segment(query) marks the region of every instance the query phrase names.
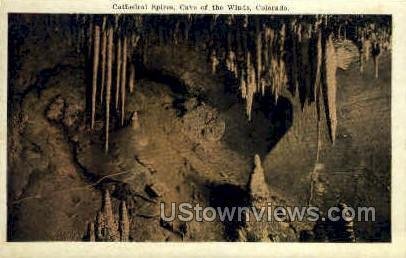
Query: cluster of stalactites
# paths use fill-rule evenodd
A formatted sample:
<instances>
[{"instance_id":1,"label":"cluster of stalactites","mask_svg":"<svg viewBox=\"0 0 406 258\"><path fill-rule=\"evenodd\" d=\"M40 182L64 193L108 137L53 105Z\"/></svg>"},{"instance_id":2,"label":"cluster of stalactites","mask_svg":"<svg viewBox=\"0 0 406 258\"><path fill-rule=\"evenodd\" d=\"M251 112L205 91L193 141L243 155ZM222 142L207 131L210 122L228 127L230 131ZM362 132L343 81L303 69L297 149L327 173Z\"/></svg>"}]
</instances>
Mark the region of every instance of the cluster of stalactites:
<instances>
[{"instance_id":1,"label":"cluster of stalactites","mask_svg":"<svg viewBox=\"0 0 406 258\"><path fill-rule=\"evenodd\" d=\"M246 100L246 113L250 121L254 95L257 93L264 95L266 90L270 90L276 102L282 89L287 84L287 76L285 62L282 53L284 52L285 32L285 26L283 26L279 29L275 30L271 28L265 28L256 32L255 39L255 49L251 51L245 51L244 55L243 64L238 65L234 51L230 46L226 59L227 68L233 73L240 83L241 97Z\"/></svg>"},{"instance_id":2,"label":"cluster of stalactites","mask_svg":"<svg viewBox=\"0 0 406 258\"><path fill-rule=\"evenodd\" d=\"M125 100L127 91L133 92L135 85L135 66L132 61L132 54L138 43L139 37L135 32L129 33L120 27L120 16L114 16L114 20L107 16L101 17L103 19L90 22L89 45L90 60L92 60L92 78L91 101L91 127L93 130L95 126L96 108L98 102L100 107L105 109L105 150L107 153L109 146L109 134L111 115L111 108L120 116L120 124L123 125L125 117ZM126 22L122 21L123 25Z\"/></svg>"},{"instance_id":3,"label":"cluster of stalactites","mask_svg":"<svg viewBox=\"0 0 406 258\"><path fill-rule=\"evenodd\" d=\"M302 107L306 103L316 102L317 118L321 119L321 110L325 114L331 139L334 144L337 124L336 105L336 72L338 64L336 51L333 41L342 40L361 41L360 53L362 60L367 59L371 54L374 59L375 69L375 76L378 77L378 58L382 48L386 49L390 48L390 28L383 26L374 26L373 23L349 22L340 20L336 17L324 16L309 18L292 18L279 21L270 22L266 19L245 17L244 22L238 22L236 18L232 16L226 20L226 33L225 46L219 47L218 41L213 44L210 55L212 73L216 73L223 65L232 73L239 83L242 98L246 100L246 116L251 120L255 95L272 95L276 103L284 88L289 89L293 95L298 93ZM368 38L373 42L370 47L364 38ZM362 36L361 30L368 36ZM364 63L361 61L361 71ZM353 27L357 28L354 33Z\"/></svg>"},{"instance_id":4,"label":"cluster of stalactites","mask_svg":"<svg viewBox=\"0 0 406 258\"><path fill-rule=\"evenodd\" d=\"M93 69L91 107L91 128L95 127L96 111L100 110L105 119L105 150L108 151L110 125L112 109L122 125L124 124L126 90L133 91L135 82L135 66L132 61L134 51L138 48L141 59L145 59L150 46L160 44L189 44L208 51L212 72L216 73L224 67L233 74L239 83L241 96L245 100L247 118L251 120L254 99L256 95L271 95L276 103L285 87L294 95L298 92L302 105L315 101L319 120L321 109L325 112L330 131L332 142L335 138L336 116L335 103L336 81L335 74L337 62L334 52L333 39L348 39L358 44L361 53L361 71L364 59L372 55L376 66L376 77L378 60L381 48L387 48L390 41L390 31L387 24L376 26L370 21L364 22L362 16L358 19L344 16L284 16L206 15L146 15L103 15L90 18L84 16L79 19L81 25L89 25L88 34L89 55ZM84 33L78 33L83 42ZM99 102L101 108L96 108Z\"/></svg>"},{"instance_id":5,"label":"cluster of stalactites","mask_svg":"<svg viewBox=\"0 0 406 258\"><path fill-rule=\"evenodd\" d=\"M276 101L282 89L287 84L287 76L285 62L283 54L285 49L286 27L284 24L276 27L268 26L258 18L254 21L256 26L250 26L248 15L239 20L233 16L229 16L225 23L226 37L226 45L220 48L218 42L212 43L213 46L210 53L211 69L213 73L217 72L220 65L224 63L226 68L238 79L240 85L241 97L246 100L246 113L250 121L254 95L257 93L264 95L266 90L270 90Z\"/></svg>"},{"instance_id":6,"label":"cluster of stalactites","mask_svg":"<svg viewBox=\"0 0 406 258\"><path fill-rule=\"evenodd\" d=\"M110 195L108 189L105 193L103 201L103 206L102 210L98 213L96 217L95 222L90 222L87 235L89 241L119 241L124 242L129 241L129 234L130 226L129 217L126 204L123 200L120 206L120 211L118 215L113 213L113 209Z\"/></svg>"},{"instance_id":7,"label":"cluster of stalactites","mask_svg":"<svg viewBox=\"0 0 406 258\"><path fill-rule=\"evenodd\" d=\"M379 58L383 50L389 50L391 47L391 41L390 28L375 27L375 24L369 24L368 26L357 28L357 39L356 43L359 51L359 56L360 72L363 73L365 63L369 60L370 56L373 58L374 68L374 72L375 78L379 78Z\"/></svg>"},{"instance_id":8,"label":"cluster of stalactites","mask_svg":"<svg viewBox=\"0 0 406 258\"><path fill-rule=\"evenodd\" d=\"M241 96L246 102L246 116L251 120L254 97L258 94L264 96L268 91L276 103L284 88L290 89L293 94L299 91L300 99L304 102L316 101L319 120L323 102L332 141L334 142L337 121L335 101L336 91L336 71L337 63L331 33L326 33L323 26L321 18L313 23L301 23L294 20L286 25L274 26L264 24L257 20L254 31L246 31L243 26L228 33L228 43L224 54L217 50L213 50L210 57L212 72L217 72L220 65L224 63L226 68L234 75L240 85ZM250 47L241 48L240 44ZM250 43L248 38L253 39Z\"/></svg>"}]
</instances>

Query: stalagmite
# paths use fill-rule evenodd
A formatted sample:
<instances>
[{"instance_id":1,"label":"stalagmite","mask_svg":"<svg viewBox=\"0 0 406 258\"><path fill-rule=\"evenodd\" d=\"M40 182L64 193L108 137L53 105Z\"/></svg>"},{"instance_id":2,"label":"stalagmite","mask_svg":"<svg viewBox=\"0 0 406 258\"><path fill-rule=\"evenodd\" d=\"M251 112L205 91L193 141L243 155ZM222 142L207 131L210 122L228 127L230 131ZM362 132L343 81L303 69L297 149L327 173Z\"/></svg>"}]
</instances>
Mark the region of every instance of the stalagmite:
<instances>
[{"instance_id":1,"label":"stalagmite","mask_svg":"<svg viewBox=\"0 0 406 258\"><path fill-rule=\"evenodd\" d=\"M96 240L96 236L94 223L92 222L90 222L89 225L89 229L88 234L90 243L91 242L95 242Z\"/></svg>"},{"instance_id":2,"label":"stalagmite","mask_svg":"<svg viewBox=\"0 0 406 258\"><path fill-rule=\"evenodd\" d=\"M110 194L108 190L106 190L104 198L103 211L104 216L105 220L105 232L106 230L104 237L107 241L119 241L119 237L118 226L115 220L115 217L113 213L113 209Z\"/></svg>"},{"instance_id":3,"label":"stalagmite","mask_svg":"<svg viewBox=\"0 0 406 258\"><path fill-rule=\"evenodd\" d=\"M98 212L96 219L96 226L97 224L96 233L96 239L99 240L104 239L105 233L106 222L105 218L104 213L100 211L101 212Z\"/></svg>"},{"instance_id":4,"label":"stalagmite","mask_svg":"<svg viewBox=\"0 0 406 258\"><path fill-rule=\"evenodd\" d=\"M265 242L274 241L270 235L277 232L273 232L274 227L271 222L263 217L256 217L255 213L249 210L243 214L247 218L243 226L237 229L237 237L238 241L256 241ZM261 159L257 153L254 158L254 168L250 176L249 183L248 181L249 201L252 208L258 209L262 209L268 205L270 201L270 193L268 187L266 183L264 174L264 170L261 164Z\"/></svg>"},{"instance_id":5,"label":"stalagmite","mask_svg":"<svg viewBox=\"0 0 406 258\"><path fill-rule=\"evenodd\" d=\"M111 200L110 194L108 190L105 191L103 207L103 212L105 220L105 223L107 227L111 227L111 229L114 225L114 219Z\"/></svg>"},{"instance_id":6,"label":"stalagmite","mask_svg":"<svg viewBox=\"0 0 406 258\"><path fill-rule=\"evenodd\" d=\"M125 107L126 87L126 83L127 65L127 37L125 36L123 41L122 58L122 64L121 83L121 123L122 127L124 125L125 113Z\"/></svg>"},{"instance_id":7,"label":"stalagmite","mask_svg":"<svg viewBox=\"0 0 406 258\"><path fill-rule=\"evenodd\" d=\"M140 127L140 123L138 115L138 112L136 111L134 111L131 118L131 127L135 130L139 129Z\"/></svg>"},{"instance_id":8,"label":"stalagmite","mask_svg":"<svg viewBox=\"0 0 406 258\"><path fill-rule=\"evenodd\" d=\"M101 84L100 97L100 101L101 105L103 103L104 93L105 76L106 64L106 60L107 44L107 40L106 21L106 17L103 18L102 35L101 54L101 59L102 57L101 64Z\"/></svg>"},{"instance_id":9,"label":"stalagmite","mask_svg":"<svg viewBox=\"0 0 406 258\"><path fill-rule=\"evenodd\" d=\"M107 72L106 93L106 102L105 104L106 108L106 112L105 137L105 150L106 154L108 152L109 144L109 140L110 110L111 86L112 84L112 72L113 50L113 33L114 33L112 28L108 28L108 42L107 63Z\"/></svg>"},{"instance_id":10,"label":"stalagmite","mask_svg":"<svg viewBox=\"0 0 406 258\"><path fill-rule=\"evenodd\" d=\"M122 55L121 38L119 38L118 41L117 51L116 60L116 75L115 100L115 108L117 111L118 107L119 100L120 88L121 69L122 61L121 62Z\"/></svg>"},{"instance_id":11,"label":"stalagmite","mask_svg":"<svg viewBox=\"0 0 406 258\"><path fill-rule=\"evenodd\" d=\"M109 241L107 242L116 241L129 241L130 237L130 219L125 200L121 202L118 213L114 213L112 200L110 194L108 190L106 190L103 196L102 206L101 210L97 214L95 220L89 223L87 229L86 235L89 241Z\"/></svg>"},{"instance_id":12,"label":"stalagmite","mask_svg":"<svg viewBox=\"0 0 406 258\"><path fill-rule=\"evenodd\" d=\"M124 200L121 204L120 211L120 241L123 242L128 241L129 239L129 227L130 229L128 214L126 204Z\"/></svg>"},{"instance_id":13,"label":"stalagmite","mask_svg":"<svg viewBox=\"0 0 406 258\"><path fill-rule=\"evenodd\" d=\"M92 91L92 96L91 117L91 128L94 129L95 115L96 104L96 100L98 76L99 55L100 49L100 28L97 24L94 28L94 33L93 62L93 70Z\"/></svg>"},{"instance_id":14,"label":"stalagmite","mask_svg":"<svg viewBox=\"0 0 406 258\"><path fill-rule=\"evenodd\" d=\"M241 226L236 229L236 237L238 241L272 242L277 242L286 241L295 237L295 232L289 229L289 216L285 215L283 222L279 220L281 217L276 220L270 218L270 209L267 213L263 209L272 204L272 205L279 206L278 202L274 193L269 190L265 178L264 170L262 166L260 157L256 153L254 160L255 165L250 177L247 187L249 192L249 206L253 208L244 212L243 222ZM260 210L262 210L262 217Z\"/></svg>"},{"instance_id":15,"label":"stalagmite","mask_svg":"<svg viewBox=\"0 0 406 258\"><path fill-rule=\"evenodd\" d=\"M333 229L331 233L330 231L329 239L336 242L356 242L356 239L354 231L354 220L352 212L351 213L349 209L353 209L344 203L340 203L336 206L338 206L338 214L342 215L341 216L340 219L332 223Z\"/></svg>"},{"instance_id":16,"label":"stalagmite","mask_svg":"<svg viewBox=\"0 0 406 258\"><path fill-rule=\"evenodd\" d=\"M262 199L267 198L269 194L269 190L265 180L264 171L264 170L261 164L261 160L258 154L256 154L254 158L254 164L255 166L253 171L250 177L249 186L250 194L251 198L255 199L264 198Z\"/></svg>"}]
</instances>

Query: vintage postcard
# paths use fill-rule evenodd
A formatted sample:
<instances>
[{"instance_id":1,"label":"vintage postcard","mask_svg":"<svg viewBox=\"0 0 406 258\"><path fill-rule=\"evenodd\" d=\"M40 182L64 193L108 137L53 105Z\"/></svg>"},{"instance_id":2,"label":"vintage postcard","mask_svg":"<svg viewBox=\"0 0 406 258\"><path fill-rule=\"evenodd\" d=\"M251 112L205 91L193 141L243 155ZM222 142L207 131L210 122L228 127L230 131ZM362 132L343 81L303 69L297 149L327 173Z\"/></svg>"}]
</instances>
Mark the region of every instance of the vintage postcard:
<instances>
[{"instance_id":1,"label":"vintage postcard","mask_svg":"<svg viewBox=\"0 0 406 258\"><path fill-rule=\"evenodd\" d=\"M1 1L1 117L4 122L1 127L1 232L0 255L9 257L78 256L201 257L250 257L292 256L373 257L377 256L406 257L406 248L402 243L406 241L404 173L405 137L403 129L406 92L404 88L406 63L404 2L352 1L348 3L329 1L158 1L20 1Z\"/></svg>"}]
</instances>

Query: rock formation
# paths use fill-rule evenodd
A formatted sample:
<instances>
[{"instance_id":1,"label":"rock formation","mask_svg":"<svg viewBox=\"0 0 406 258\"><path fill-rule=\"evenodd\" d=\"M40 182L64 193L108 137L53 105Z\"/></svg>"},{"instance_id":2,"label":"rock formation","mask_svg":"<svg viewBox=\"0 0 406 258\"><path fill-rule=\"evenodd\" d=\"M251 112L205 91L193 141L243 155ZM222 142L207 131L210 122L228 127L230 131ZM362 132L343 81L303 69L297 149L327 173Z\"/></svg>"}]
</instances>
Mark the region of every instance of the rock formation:
<instances>
[{"instance_id":1,"label":"rock formation","mask_svg":"<svg viewBox=\"0 0 406 258\"><path fill-rule=\"evenodd\" d=\"M240 228L238 230L239 241L270 242L291 241L296 240L296 235L289 224L289 220L277 221L268 213L273 211L267 208L274 206L273 208L278 205L272 197L265 179L264 170L262 166L260 157L256 154L254 158L254 168L249 180L248 187L251 209L249 212L245 213L246 219L244 225Z\"/></svg>"},{"instance_id":2,"label":"rock formation","mask_svg":"<svg viewBox=\"0 0 406 258\"><path fill-rule=\"evenodd\" d=\"M108 190L106 190L103 200L103 205L102 210L98 212L95 221L90 222L88 226L88 231L86 235L87 240L92 241L119 241L124 242L129 240L130 221L129 216L127 209L126 202L122 201L120 205L119 214L113 213L113 207L111 198L110 194Z\"/></svg>"}]
</instances>

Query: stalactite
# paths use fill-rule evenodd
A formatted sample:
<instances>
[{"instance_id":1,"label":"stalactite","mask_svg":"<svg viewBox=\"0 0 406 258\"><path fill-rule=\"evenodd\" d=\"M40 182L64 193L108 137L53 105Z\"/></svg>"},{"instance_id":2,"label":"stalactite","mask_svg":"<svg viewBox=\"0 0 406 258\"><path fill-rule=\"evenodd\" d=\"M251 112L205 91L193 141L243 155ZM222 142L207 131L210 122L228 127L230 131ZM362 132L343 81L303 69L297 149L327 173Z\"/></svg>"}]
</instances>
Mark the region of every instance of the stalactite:
<instances>
[{"instance_id":1,"label":"stalactite","mask_svg":"<svg viewBox=\"0 0 406 258\"><path fill-rule=\"evenodd\" d=\"M81 31L80 29L81 34L80 47L80 52L84 47L85 45L86 47L86 29L87 29L85 25L86 25L87 21L87 17L88 16L84 15L82 17Z\"/></svg>"},{"instance_id":2,"label":"stalactite","mask_svg":"<svg viewBox=\"0 0 406 258\"><path fill-rule=\"evenodd\" d=\"M292 69L292 76L291 81L293 85L293 93L294 91L295 93L299 86L298 77L298 67L297 48L298 50L297 44L298 42L297 37L297 25L296 22L293 26L292 39L292 50L291 48L292 54L292 65L291 63Z\"/></svg>"},{"instance_id":3,"label":"stalactite","mask_svg":"<svg viewBox=\"0 0 406 258\"><path fill-rule=\"evenodd\" d=\"M273 75L272 70L273 60L274 48L273 50L274 42L274 30L271 28L266 28L265 31L265 35L264 35L266 43L265 42L266 47L265 56L264 58L266 66L266 84L268 85L264 85L262 89L262 95L264 95L266 86L271 87L271 91L273 91L272 88L273 88L272 79Z\"/></svg>"},{"instance_id":4,"label":"stalactite","mask_svg":"<svg viewBox=\"0 0 406 258\"><path fill-rule=\"evenodd\" d=\"M108 18L104 17L103 19L102 34L101 53L101 84L100 97L100 101L101 105L103 103L104 93L105 76L106 64L106 58L107 46L107 42L106 19Z\"/></svg>"},{"instance_id":5,"label":"stalactite","mask_svg":"<svg viewBox=\"0 0 406 258\"><path fill-rule=\"evenodd\" d=\"M261 80L261 93L263 97L265 93L265 89L270 80L269 74L270 64L270 52L272 47L271 45L270 38L270 34L272 33L270 28L265 28L264 31L264 43L263 58L264 62L262 70L263 70L264 74L263 78Z\"/></svg>"},{"instance_id":6,"label":"stalactite","mask_svg":"<svg viewBox=\"0 0 406 258\"><path fill-rule=\"evenodd\" d=\"M378 77L378 70L380 51L389 48L390 34L388 29L377 29L369 24L337 24L335 19L325 16L310 19L306 17L283 17L281 21L273 23L270 18L243 16L228 16L224 17L216 15L209 21L196 16L171 18L170 22L164 18L143 18L139 16L132 18L116 15L110 19L108 15L103 15L101 24L84 16L77 16L76 21L80 29L72 31L82 46L87 44L93 65L91 104L91 128L95 128L96 111L102 110L106 119L106 138L105 149L108 150L108 137L109 123L115 120L109 116L117 116L122 127L125 119L125 107L127 87L131 94L134 90L137 65L134 62L136 55L140 55L142 62L148 62L150 44L172 38L174 44L195 44L208 49L209 60L212 73L222 72L223 64L239 82L241 96L245 101L245 111L249 121L252 117L253 102L257 93L267 98L269 92L275 103L289 83L289 89L294 96L296 90L304 103L316 101L317 115L320 121L320 101L324 99L324 109L331 139L334 143L337 123L335 100L336 96L336 71L338 63L332 40L333 36L337 39L347 38L357 44L360 54L360 71L362 71L371 54L374 62L375 77ZM209 29L200 30L200 22L209 23ZM100 94L100 108L96 108L96 97ZM114 54L110 55L111 45L116 43ZM324 37L333 30L335 34L327 38ZM150 24L161 24L158 29ZM115 107L115 112L110 112L110 107ZM109 104L113 93L113 105ZM111 69L115 65L113 78ZM142 47L137 48L139 40ZM355 32L349 27L356 27ZM89 37L85 42L85 36Z\"/></svg>"},{"instance_id":7,"label":"stalactite","mask_svg":"<svg viewBox=\"0 0 406 258\"><path fill-rule=\"evenodd\" d=\"M213 51L210 58L211 64L211 70L213 74L215 74L217 70L217 66L219 65L219 61L216 55L216 53L213 49Z\"/></svg>"},{"instance_id":8,"label":"stalactite","mask_svg":"<svg viewBox=\"0 0 406 258\"><path fill-rule=\"evenodd\" d=\"M93 70L92 91L92 96L91 117L91 128L94 129L95 116L96 102L97 87L98 77L99 56L100 50L100 26L96 25L94 28L94 33L93 62Z\"/></svg>"},{"instance_id":9,"label":"stalactite","mask_svg":"<svg viewBox=\"0 0 406 258\"><path fill-rule=\"evenodd\" d=\"M316 103L316 113L318 121L319 121L321 117L320 110L320 103L321 83L321 71L322 65L323 59L322 61L323 56L322 49L322 38L321 31L317 33L316 54L316 66L315 71L314 90L314 95Z\"/></svg>"},{"instance_id":10,"label":"stalactite","mask_svg":"<svg viewBox=\"0 0 406 258\"><path fill-rule=\"evenodd\" d=\"M122 65L121 84L121 125L125 124L124 123L125 115L125 104L126 90L126 86L127 80L126 82L127 68L127 37L125 36L123 41L122 58Z\"/></svg>"},{"instance_id":11,"label":"stalactite","mask_svg":"<svg viewBox=\"0 0 406 258\"><path fill-rule=\"evenodd\" d=\"M179 37L180 31L179 26L180 24L178 20L175 24L175 28L173 34L173 41L176 46L179 42Z\"/></svg>"},{"instance_id":12,"label":"stalactite","mask_svg":"<svg viewBox=\"0 0 406 258\"><path fill-rule=\"evenodd\" d=\"M77 32L76 48L76 52L79 53L80 53L81 45L82 38L80 37L82 36L80 22L80 14L76 14L76 24L78 29ZM52 27L50 23L51 23L52 17L52 15L49 19L49 22L48 27L50 28Z\"/></svg>"},{"instance_id":13,"label":"stalactite","mask_svg":"<svg viewBox=\"0 0 406 258\"><path fill-rule=\"evenodd\" d=\"M253 101L254 96L256 92L257 85L256 80L256 73L254 65L252 63L251 59L251 55L248 51L247 58L247 74L246 95L246 112L249 121L251 120L251 116Z\"/></svg>"},{"instance_id":14,"label":"stalactite","mask_svg":"<svg viewBox=\"0 0 406 258\"><path fill-rule=\"evenodd\" d=\"M234 51L230 50L227 55L226 63L227 69L233 73L236 77L238 75L236 59L236 55L235 55Z\"/></svg>"},{"instance_id":15,"label":"stalactite","mask_svg":"<svg viewBox=\"0 0 406 258\"><path fill-rule=\"evenodd\" d=\"M87 36L88 36L87 48L88 52L88 58L90 61L92 53L92 51L91 53L92 47L92 46L94 38L94 24L93 19L90 19Z\"/></svg>"},{"instance_id":16,"label":"stalactite","mask_svg":"<svg viewBox=\"0 0 406 258\"><path fill-rule=\"evenodd\" d=\"M120 90L121 69L122 63L122 50L121 43L122 41L120 37L118 40L117 50L116 61L116 77L115 96L115 108L117 111L118 107Z\"/></svg>"},{"instance_id":17,"label":"stalactite","mask_svg":"<svg viewBox=\"0 0 406 258\"><path fill-rule=\"evenodd\" d=\"M302 102L304 103L310 96L311 87L310 85L311 81L310 74L310 60L309 56L310 46L310 29L303 26L301 38L301 70L300 68L301 73L299 74L301 74L300 78L303 89L303 98Z\"/></svg>"},{"instance_id":18,"label":"stalactite","mask_svg":"<svg viewBox=\"0 0 406 258\"><path fill-rule=\"evenodd\" d=\"M364 47L364 57L365 61L369 61L369 59L371 51L371 43L370 38L369 40L368 38L364 40L363 45L364 43L363 49Z\"/></svg>"},{"instance_id":19,"label":"stalactite","mask_svg":"<svg viewBox=\"0 0 406 258\"><path fill-rule=\"evenodd\" d=\"M357 38L356 42L355 42L358 49L359 63L360 74L361 73L363 73L363 40L363 36L360 29L357 26L356 30Z\"/></svg>"},{"instance_id":20,"label":"stalactite","mask_svg":"<svg viewBox=\"0 0 406 258\"><path fill-rule=\"evenodd\" d=\"M261 87L260 82L261 84L262 68L262 35L261 33L259 20L257 20L256 29L256 59L257 63L256 64L256 76L257 90L258 92Z\"/></svg>"},{"instance_id":21,"label":"stalactite","mask_svg":"<svg viewBox=\"0 0 406 258\"><path fill-rule=\"evenodd\" d=\"M185 42L188 42L189 41L189 37L190 29L193 23L193 16L189 14L188 15L184 25L184 38Z\"/></svg>"},{"instance_id":22,"label":"stalactite","mask_svg":"<svg viewBox=\"0 0 406 258\"><path fill-rule=\"evenodd\" d=\"M132 92L134 91L136 82L135 81L135 75L136 71L135 68L135 64L132 62L130 66L129 84L129 87L130 93L134 93ZM137 35L133 35L131 38L131 43L132 49L135 49L137 46L140 38L141 37Z\"/></svg>"},{"instance_id":23,"label":"stalactite","mask_svg":"<svg viewBox=\"0 0 406 258\"><path fill-rule=\"evenodd\" d=\"M244 69L242 69L241 72L240 83L241 97L244 99L248 98L247 97L247 91L246 78L246 74Z\"/></svg>"},{"instance_id":24,"label":"stalactite","mask_svg":"<svg viewBox=\"0 0 406 258\"><path fill-rule=\"evenodd\" d=\"M129 83L129 87L130 93L134 93L133 92L135 85L135 67L133 63L130 66Z\"/></svg>"},{"instance_id":25,"label":"stalactite","mask_svg":"<svg viewBox=\"0 0 406 258\"><path fill-rule=\"evenodd\" d=\"M372 54L374 66L374 72L375 78L378 78L379 74L379 57L381 53L381 50L380 43L376 42L374 42L372 48Z\"/></svg>"},{"instance_id":26,"label":"stalactite","mask_svg":"<svg viewBox=\"0 0 406 258\"><path fill-rule=\"evenodd\" d=\"M106 113L105 134L105 150L106 154L108 152L109 144L109 136L110 114L110 104L111 94L112 76L112 72L113 50L113 33L114 33L112 28L108 28L108 42L107 63L107 72L106 93L106 104L105 102L106 109Z\"/></svg>"},{"instance_id":27,"label":"stalactite","mask_svg":"<svg viewBox=\"0 0 406 258\"><path fill-rule=\"evenodd\" d=\"M324 74L323 91L325 103L326 113L330 136L333 143L335 142L336 134L337 119L336 112L336 74L337 64L336 57L335 48L333 44L332 35L330 35L325 43L324 66Z\"/></svg>"}]
</instances>

